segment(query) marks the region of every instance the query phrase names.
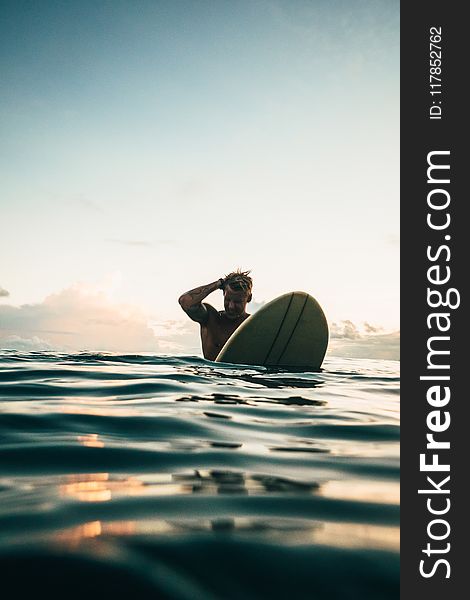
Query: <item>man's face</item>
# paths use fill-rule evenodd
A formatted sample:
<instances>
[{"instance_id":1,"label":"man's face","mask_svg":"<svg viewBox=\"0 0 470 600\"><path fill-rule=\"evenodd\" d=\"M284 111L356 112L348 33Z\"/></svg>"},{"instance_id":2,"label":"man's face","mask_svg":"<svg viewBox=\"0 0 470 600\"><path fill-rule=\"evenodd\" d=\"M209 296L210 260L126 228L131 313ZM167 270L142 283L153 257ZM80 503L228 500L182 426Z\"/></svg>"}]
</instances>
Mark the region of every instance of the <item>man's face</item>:
<instances>
[{"instance_id":1,"label":"man's face","mask_svg":"<svg viewBox=\"0 0 470 600\"><path fill-rule=\"evenodd\" d=\"M231 319L237 319L245 313L246 305L251 299L251 294L244 291L234 290L228 285L224 288L224 308L227 317Z\"/></svg>"}]
</instances>

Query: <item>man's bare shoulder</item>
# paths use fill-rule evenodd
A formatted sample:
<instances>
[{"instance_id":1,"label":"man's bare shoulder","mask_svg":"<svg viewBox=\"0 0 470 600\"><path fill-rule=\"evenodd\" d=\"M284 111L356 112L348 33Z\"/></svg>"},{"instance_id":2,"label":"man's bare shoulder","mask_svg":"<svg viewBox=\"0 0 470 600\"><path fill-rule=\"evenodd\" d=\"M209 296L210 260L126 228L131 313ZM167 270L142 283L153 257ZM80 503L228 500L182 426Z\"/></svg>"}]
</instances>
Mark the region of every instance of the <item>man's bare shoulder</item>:
<instances>
[{"instance_id":1,"label":"man's bare shoulder","mask_svg":"<svg viewBox=\"0 0 470 600\"><path fill-rule=\"evenodd\" d=\"M220 319L220 317L221 313L215 308L211 305L207 303L202 303L202 305L205 309L207 317L206 320L206 325L210 318L212 320L216 319Z\"/></svg>"}]
</instances>

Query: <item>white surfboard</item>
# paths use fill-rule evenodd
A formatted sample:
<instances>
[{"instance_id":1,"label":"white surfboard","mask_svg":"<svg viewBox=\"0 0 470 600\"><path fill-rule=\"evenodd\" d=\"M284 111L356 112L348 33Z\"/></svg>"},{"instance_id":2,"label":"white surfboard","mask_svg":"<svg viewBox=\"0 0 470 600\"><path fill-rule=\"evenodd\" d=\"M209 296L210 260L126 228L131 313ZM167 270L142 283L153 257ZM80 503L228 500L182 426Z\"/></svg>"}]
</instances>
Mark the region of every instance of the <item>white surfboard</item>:
<instances>
[{"instance_id":1,"label":"white surfboard","mask_svg":"<svg viewBox=\"0 0 470 600\"><path fill-rule=\"evenodd\" d=\"M240 364L303 368L316 370L320 368L327 349L329 333L326 318L318 302L310 294L298 291L285 294L271 301L247 319L242 324L227 341L216 358L216 362L222 362Z\"/></svg>"}]
</instances>

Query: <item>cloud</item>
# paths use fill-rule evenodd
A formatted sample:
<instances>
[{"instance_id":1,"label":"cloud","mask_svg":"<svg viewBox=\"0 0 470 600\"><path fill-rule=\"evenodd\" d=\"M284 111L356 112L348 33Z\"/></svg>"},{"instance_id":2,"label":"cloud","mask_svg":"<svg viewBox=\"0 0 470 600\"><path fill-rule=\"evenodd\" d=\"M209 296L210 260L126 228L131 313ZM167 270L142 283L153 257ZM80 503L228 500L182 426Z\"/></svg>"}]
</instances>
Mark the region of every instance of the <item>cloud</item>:
<instances>
[{"instance_id":1,"label":"cloud","mask_svg":"<svg viewBox=\"0 0 470 600\"><path fill-rule=\"evenodd\" d=\"M335 339L346 339L350 340L359 339L361 336L355 324L349 320L343 320L340 325L334 322L330 324L330 338Z\"/></svg>"},{"instance_id":2,"label":"cloud","mask_svg":"<svg viewBox=\"0 0 470 600\"><path fill-rule=\"evenodd\" d=\"M266 304L266 301L256 302L258 301L252 300L247 306L247 312L251 314L253 314Z\"/></svg>"},{"instance_id":3,"label":"cloud","mask_svg":"<svg viewBox=\"0 0 470 600\"><path fill-rule=\"evenodd\" d=\"M11 294L8 291L0 286L0 297L7 297Z\"/></svg>"},{"instance_id":4,"label":"cloud","mask_svg":"<svg viewBox=\"0 0 470 600\"><path fill-rule=\"evenodd\" d=\"M330 323L330 342L328 350L329 355L352 358L370 358L392 360L400 360L400 331L385 333L381 333L384 328L374 326L366 322L362 332L351 320L344 320L340 324L334 323Z\"/></svg>"},{"instance_id":5,"label":"cloud","mask_svg":"<svg viewBox=\"0 0 470 600\"><path fill-rule=\"evenodd\" d=\"M129 352L150 352L168 354L202 354L198 324L188 319L160 321L149 321L148 316L135 307L113 302L105 289L78 284L47 297L40 303L23 305L18 307L6 304L0 306L0 348L26 350L100 351ZM330 341L328 353L333 356L357 358L370 358L399 360L399 332L384 333L382 329L366 322L360 327L348 320L330 324ZM250 306L251 313L257 311L265 302L253 302Z\"/></svg>"},{"instance_id":6,"label":"cloud","mask_svg":"<svg viewBox=\"0 0 470 600\"><path fill-rule=\"evenodd\" d=\"M56 294L49 295L42 303L23 305L19 307L8 305L0 306L0 321L2 325L0 336L0 347L5 347L45 349L53 348L68 351L81 350L126 351L130 352L159 351L159 344L152 330L148 325L146 315L134 307L112 302L104 292L81 285L75 285Z\"/></svg>"},{"instance_id":7,"label":"cloud","mask_svg":"<svg viewBox=\"0 0 470 600\"><path fill-rule=\"evenodd\" d=\"M151 322L146 314L135 307L114 302L110 299L109 294L114 288L114 279L105 281L100 285L77 284L47 297L41 303L27 304L18 307L8 304L0 306L0 348L6 349L29 350L90 351L175 353L194 354L201 354L201 347L198 324L188 319L160 321Z\"/></svg>"},{"instance_id":8,"label":"cloud","mask_svg":"<svg viewBox=\"0 0 470 600\"><path fill-rule=\"evenodd\" d=\"M41 351L54 349L47 341L36 336L30 338L26 338L15 335L9 335L0 339L1 349L33 351L41 350Z\"/></svg>"},{"instance_id":9,"label":"cloud","mask_svg":"<svg viewBox=\"0 0 470 600\"><path fill-rule=\"evenodd\" d=\"M364 322L364 327L366 331L366 333L373 334L383 331L383 327L377 327L372 325L367 322Z\"/></svg>"},{"instance_id":10,"label":"cloud","mask_svg":"<svg viewBox=\"0 0 470 600\"><path fill-rule=\"evenodd\" d=\"M152 323L151 326L158 340L159 348L162 352L167 353L202 354L199 332L199 328L198 324L188 319L184 321L176 320L170 320Z\"/></svg>"},{"instance_id":11,"label":"cloud","mask_svg":"<svg viewBox=\"0 0 470 600\"><path fill-rule=\"evenodd\" d=\"M382 327L374 326L366 322L363 327L358 327L351 320L346 320L339 323L330 323L330 340L328 353L333 356L353 358L370 358L390 360L399 360L400 332L384 333ZM190 320L185 321L176 320L152 323L152 328L158 340L159 350L166 353L201 354L201 345L198 325ZM251 314L257 311L265 302L254 302L249 305Z\"/></svg>"}]
</instances>

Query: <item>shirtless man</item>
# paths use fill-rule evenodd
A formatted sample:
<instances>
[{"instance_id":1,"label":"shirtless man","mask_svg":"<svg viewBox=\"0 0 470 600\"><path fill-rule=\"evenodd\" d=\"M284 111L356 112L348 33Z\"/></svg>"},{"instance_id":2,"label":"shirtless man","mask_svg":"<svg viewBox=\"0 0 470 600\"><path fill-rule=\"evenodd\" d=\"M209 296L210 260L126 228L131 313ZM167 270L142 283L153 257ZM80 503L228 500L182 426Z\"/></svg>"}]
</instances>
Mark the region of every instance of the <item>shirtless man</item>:
<instances>
[{"instance_id":1,"label":"shirtless man","mask_svg":"<svg viewBox=\"0 0 470 600\"><path fill-rule=\"evenodd\" d=\"M249 276L249 271L242 271L238 270L212 283L196 288L185 293L179 298L179 304L190 318L200 324L202 346L204 357L209 360L214 360L229 337L249 315L246 311L246 304L252 300L252 280ZM201 302L207 295L219 289L223 291L224 299L224 311L218 311L209 304Z\"/></svg>"}]
</instances>

